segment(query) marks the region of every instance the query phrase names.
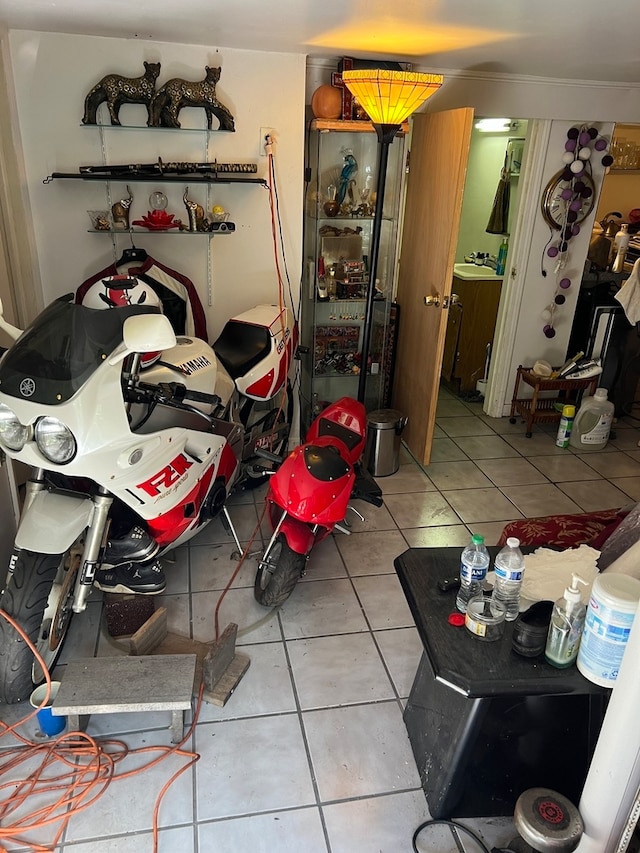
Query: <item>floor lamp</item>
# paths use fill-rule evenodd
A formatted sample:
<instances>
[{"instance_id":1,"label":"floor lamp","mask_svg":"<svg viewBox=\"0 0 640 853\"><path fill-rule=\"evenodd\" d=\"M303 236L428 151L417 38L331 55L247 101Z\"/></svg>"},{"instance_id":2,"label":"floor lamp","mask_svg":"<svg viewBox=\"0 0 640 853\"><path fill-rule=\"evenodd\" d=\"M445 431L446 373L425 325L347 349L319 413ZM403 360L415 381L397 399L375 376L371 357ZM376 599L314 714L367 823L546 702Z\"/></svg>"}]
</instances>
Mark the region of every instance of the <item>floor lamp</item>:
<instances>
[{"instance_id":1,"label":"floor lamp","mask_svg":"<svg viewBox=\"0 0 640 853\"><path fill-rule=\"evenodd\" d=\"M396 71L380 69L343 70L341 78L370 118L377 134L379 150L375 208L369 260L369 280L367 290L360 372L358 390L358 400L364 403L373 320L376 275L379 252L389 147L404 121L442 85L443 77L438 74Z\"/></svg>"}]
</instances>

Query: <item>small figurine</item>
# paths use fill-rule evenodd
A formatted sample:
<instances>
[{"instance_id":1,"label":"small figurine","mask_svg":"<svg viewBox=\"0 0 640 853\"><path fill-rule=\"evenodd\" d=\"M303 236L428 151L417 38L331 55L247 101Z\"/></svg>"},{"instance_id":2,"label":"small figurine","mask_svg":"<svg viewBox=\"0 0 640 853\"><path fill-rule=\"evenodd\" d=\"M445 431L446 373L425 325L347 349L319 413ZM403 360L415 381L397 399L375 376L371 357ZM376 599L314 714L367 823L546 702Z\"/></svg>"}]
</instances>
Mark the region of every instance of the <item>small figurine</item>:
<instances>
[{"instance_id":1,"label":"small figurine","mask_svg":"<svg viewBox=\"0 0 640 853\"><path fill-rule=\"evenodd\" d=\"M126 188L129 197L121 199L113 204L111 210L114 230L129 230L130 226L129 222L130 218L130 209L133 201L133 197L128 184Z\"/></svg>"},{"instance_id":2,"label":"small figurine","mask_svg":"<svg viewBox=\"0 0 640 853\"><path fill-rule=\"evenodd\" d=\"M219 122L219 130L235 131L234 119L229 110L216 99L216 83L220 80L221 67L212 68L206 65L204 80L193 82L178 78L171 79L159 89L153 98L148 121L149 126L181 127L178 117L179 111L184 107L201 107L206 111L208 129L212 129L212 117L215 115Z\"/></svg>"},{"instance_id":3,"label":"small figurine","mask_svg":"<svg viewBox=\"0 0 640 853\"><path fill-rule=\"evenodd\" d=\"M338 191L338 201L341 206L345 200L346 194L351 181L354 177L358 170L358 165L351 149L346 149L344 156L344 164L340 175Z\"/></svg>"},{"instance_id":4,"label":"small figurine","mask_svg":"<svg viewBox=\"0 0 640 853\"><path fill-rule=\"evenodd\" d=\"M186 187L183 195L183 199L188 215L189 231L194 232L205 232L209 230L209 223L204 214L204 208L198 203L188 198L188 187Z\"/></svg>"},{"instance_id":5,"label":"small figurine","mask_svg":"<svg viewBox=\"0 0 640 853\"><path fill-rule=\"evenodd\" d=\"M97 125L97 110L101 103L107 103L112 125L120 125L119 112L121 105L127 103L146 104L149 117L151 104L155 91L156 81L159 75L161 67L160 63L152 63L144 62L145 73L138 78L129 78L114 74L106 75L90 90L85 99L85 106L82 124Z\"/></svg>"}]
</instances>

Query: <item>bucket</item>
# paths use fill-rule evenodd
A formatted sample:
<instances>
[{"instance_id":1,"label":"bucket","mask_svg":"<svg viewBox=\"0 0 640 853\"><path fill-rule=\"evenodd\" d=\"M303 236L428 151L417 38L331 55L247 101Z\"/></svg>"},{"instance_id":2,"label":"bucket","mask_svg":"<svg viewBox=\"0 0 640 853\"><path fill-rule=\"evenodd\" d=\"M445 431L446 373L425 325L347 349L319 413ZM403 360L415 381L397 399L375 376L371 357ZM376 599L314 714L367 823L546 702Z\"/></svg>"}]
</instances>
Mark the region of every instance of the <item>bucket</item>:
<instances>
[{"instance_id":1,"label":"bucket","mask_svg":"<svg viewBox=\"0 0 640 853\"><path fill-rule=\"evenodd\" d=\"M577 660L577 667L583 676L599 686L611 687L615 684L640 597L640 580L627 575L609 572L595 578L593 584Z\"/></svg>"},{"instance_id":2,"label":"bucket","mask_svg":"<svg viewBox=\"0 0 640 853\"><path fill-rule=\"evenodd\" d=\"M365 452L366 467L373 477L380 477L392 475L398 470L401 441L401 436L408 419L395 409L380 409L367 414L367 434Z\"/></svg>"},{"instance_id":3,"label":"bucket","mask_svg":"<svg viewBox=\"0 0 640 853\"><path fill-rule=\"evenodd\" d=\"M572 426L569 443L573 447L584 451L604 449L608 441L615 408L614 404L608 400L607 389L597 387L594 396L584 396Z\"/></svg>"},{"instance_id":4,"label":"bucket","mask_svg":"<svg viewBox=\"0 0 640 853\"><path fill-rule=\"evenodd\" d=\"M47 736L53 736L61 733L67 725L67 719L65 715L53 716L51 708L60 687L60 682L56 681L51 682L50 694L46 706L41 707L47 692L47 684L40 685L31 693L30 700L32 707L39 709L36 716L42 733Z\"/></svg>"}]
</instances>

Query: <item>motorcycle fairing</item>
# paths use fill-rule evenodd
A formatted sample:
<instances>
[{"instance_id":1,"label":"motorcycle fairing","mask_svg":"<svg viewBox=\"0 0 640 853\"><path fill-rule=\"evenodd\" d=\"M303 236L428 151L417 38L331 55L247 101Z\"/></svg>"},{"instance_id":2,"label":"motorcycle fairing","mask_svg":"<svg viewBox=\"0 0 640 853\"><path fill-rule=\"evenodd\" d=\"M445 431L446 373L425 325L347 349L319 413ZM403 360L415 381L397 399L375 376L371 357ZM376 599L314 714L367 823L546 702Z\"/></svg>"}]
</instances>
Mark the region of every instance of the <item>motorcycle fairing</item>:
<instances>
[{"instance_id":1,"label":"motorcycle fairing","mask_svg":"<svg viewBox=\"0 0 640 853\"><path fill-rule=\"evenodd\" d=\"M78 538L84 529L90 525L94 507L90 497L82 498L49 491L41 491L35 495L28 512L23 514L15 538L16 548L50 554L64 554Z\"/></svg>"},{"instance_id":2,"label":"motorcycle fairing","mask_svg":"<svg viewBox=\"0 0 640 853\"><path fill-rule=\"evenodd\" d=\"M270 492L268 498L283 508L292 516L313 525L329 525L338 523L345 517L355 477L354 469L347 464L342 475L332 480L316 479L313 470L307 467L305 456L305 445L300 445L288 456L270 481ZM334 440L327 437L317 439L314 443L319 449L335 447Z\"/></svg>"},{"instance_id":3,"label":"motorcycle fairing","mask_svg":"<svg viewBox=\"0 0 640 853\"><path fill-rule=\"evenodd\" d=\"M338 441L342 446L342 451L345 457L351 465L355 464L360 458L364 449L367 428L366 411L363 404L351 397L344 397L329 405L319 414L310 426L305 439L306 443L316 443L319 438L324 436L332 438L334 444Z\"/></svg>"},{"instance_id":4,"label":"motorcycle fairing","mask_svg":"<svg viewBox=\"0 0 640 853\"><path fill-rule=\"evenodd\" d=\"M124 320L135 314L158 313L158 309L150 306L129 306L116 311L100 311L71 303L72 295L68 294L45 308L7 353L0 365L0 385L3 393L18 399L26 399L41 405L58 406L71 400L122 341Z\"/></svg>"},{"instance_id":5,"label":"motorcycle fairing","mask_svg":"<svg viewBox=\"0 0 640 853\"><path fill-rule=\"evenodd\" d=\"M213 346L216 355L234 380L240 393L254 400L269 400L282 388L286 380L288 367L291 363L295 335L289 322L287 309L272 305L259 305L230 319Z\"/></svg>"}]
</instances>

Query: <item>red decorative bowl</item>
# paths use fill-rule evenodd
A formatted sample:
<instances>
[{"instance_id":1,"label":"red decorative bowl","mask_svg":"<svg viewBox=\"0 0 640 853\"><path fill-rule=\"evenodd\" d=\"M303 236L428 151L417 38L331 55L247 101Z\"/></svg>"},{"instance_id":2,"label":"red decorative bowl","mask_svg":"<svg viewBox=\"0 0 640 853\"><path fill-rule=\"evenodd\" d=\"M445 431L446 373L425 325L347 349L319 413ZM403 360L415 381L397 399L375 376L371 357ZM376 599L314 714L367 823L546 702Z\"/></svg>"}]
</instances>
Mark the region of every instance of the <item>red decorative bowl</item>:
<instances>
[{"instance_id":1,"label":"red decorative bowl","mask_svg":"<svg viewBox=\"0 0 640 853\"><path fill-rule=\"evenodd\" d=\"M132 224L146 228L150 230L166 230L173 228L180 227L182 221L174 219L174 214L169 214L164 210L154 210L148 212L142 219L134 220Z\"/></svg>"}]
</instances>

